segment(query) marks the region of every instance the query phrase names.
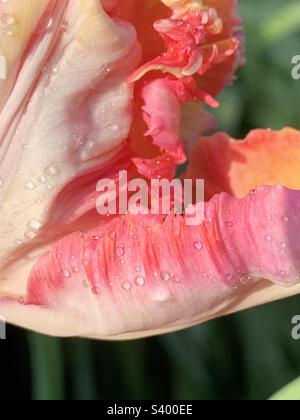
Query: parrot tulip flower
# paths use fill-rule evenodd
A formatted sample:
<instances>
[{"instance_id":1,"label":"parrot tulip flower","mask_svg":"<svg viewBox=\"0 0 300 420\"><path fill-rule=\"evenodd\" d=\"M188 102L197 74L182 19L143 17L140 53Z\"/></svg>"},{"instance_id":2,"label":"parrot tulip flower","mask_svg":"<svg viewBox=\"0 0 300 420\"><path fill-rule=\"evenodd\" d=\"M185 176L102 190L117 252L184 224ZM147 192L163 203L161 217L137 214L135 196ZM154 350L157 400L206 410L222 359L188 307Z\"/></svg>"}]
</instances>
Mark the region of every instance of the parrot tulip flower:
<instances>
[{"instance_id":1,"label":"parrot tulip flower","mask_svg":"<svg viewBox=\"0 0 300 420\"><path fill-rule=\"evenodd\" d=\"M240 19L236 15L237 1L230 0L0 0L0 55L6 59L6 78L0 82L0 314L9 322L35 331L58 336L81 336L103 339L133 338L173 331L246 308L295 294L300 291L300 180L298 174L300 162L300 133L291 129L274 132L267 130L255 130L243 141L235 141L222 132L205 139L205 134L214 130L215 122L205 108L218 106L216 97L232 79L237 68L243 61L243 36ZM199 226L186 226L184 215L132 215L100 216L96 210L98 180L117 179L121 171L126 171L131 179L140 175L147 183L154 179L174 179L178 167L186 163L184 179L205 179L205 218Z\"/></svg>"}]
</instances>

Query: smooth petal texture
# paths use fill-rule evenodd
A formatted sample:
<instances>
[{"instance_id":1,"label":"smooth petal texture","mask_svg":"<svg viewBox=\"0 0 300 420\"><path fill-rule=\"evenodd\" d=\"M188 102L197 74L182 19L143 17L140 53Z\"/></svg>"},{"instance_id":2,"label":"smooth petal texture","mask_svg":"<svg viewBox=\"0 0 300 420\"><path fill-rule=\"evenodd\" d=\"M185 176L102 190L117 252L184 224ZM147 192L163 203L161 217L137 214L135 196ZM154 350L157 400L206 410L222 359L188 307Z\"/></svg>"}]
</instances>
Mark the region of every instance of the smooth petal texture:
<instances>
[{"instance_id":1,"label":"smooth petal texture","mask_svg":"<svg viewBox=\"0 0 300 420\"><path fill-rule=\"evenodd\" d=\"M277 132L266 130L253 130L244 141L238 141L231 139L226 133L219 133L208 138L202 138L196 148L191 155L191 161L185 177L205 179L206 183L206 198L208 199L221 192L227 192L239 198L244 197L253 189L260 185L274 186L279 184L292 189L300 189L300 132L289 128Z\"/></svg>"},{"instance_id":2,"label":"smooth petal texture","mask_svg":"<svg viewBox=\"0 0 300 420\"><path fill-rule=\"evenodd\" d=\"M216 197L206 206L205 221L200 227L186 227L182 217L169 216L165 219L152 216L126 216L114 219L104 227L71 234L60 241L35 266L31 274L26 295L20 299L1 298L1 312L8 320L29 328L56 335L80 335L106 339L131 338L178 329L251 305L273 299L280 289L280 296L293 294L299 291L300 223L300 192L278 187L272 188L262 187L241 201L224 194ZM269 282L259 280L268 278ZM257 299L251 301L253 294Z\"/></svg>"},{"instance_id":3,"label":"smooth petal texture","mask_svg":"<svg viewBox=\"0 0 300 420\"><path fill-rule=\"evenodd\" d=\"M22 63L24 53L28 44L31 42L34 28L42 28L46 29L51 22L51 10L55 2L46 0L25 0L21 2L18 0L13 0L9 2L0 0L0 49L1 55L5 58L6 66L6 80L0 80L0 112L10 93L17 74L18 68Z\"/></svg>"}]
</instances>

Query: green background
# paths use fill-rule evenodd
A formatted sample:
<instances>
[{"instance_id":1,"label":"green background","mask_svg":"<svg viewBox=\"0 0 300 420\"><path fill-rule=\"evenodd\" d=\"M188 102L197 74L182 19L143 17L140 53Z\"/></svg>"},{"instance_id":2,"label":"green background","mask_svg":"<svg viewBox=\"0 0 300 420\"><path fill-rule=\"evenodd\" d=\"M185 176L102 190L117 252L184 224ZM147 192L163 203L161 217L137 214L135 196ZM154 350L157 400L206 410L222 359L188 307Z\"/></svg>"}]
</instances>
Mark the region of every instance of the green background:
<instances>
[{"instance_id":1,"label":"green background","mask_svg":"<svg viewBox=\"0 0 300 420\"><path fill-rule=\"evenodd\" d=\"M75 339L69 340L51 339L9 327L7 332L8 340L0 342L1 369L0 380L0 399L182 399L266 399L283 386L300 375L300 341L293 341L291 337L291 318L300 312L300 298L296 297L202 325L177 334L134 342L106 343ZM223 107L216 112L220 128L239 138L243 136L252 128L261 127L278 129L286 125L300 128L300 81L294 81L291 76L291 60L294 55L300 55L300 5L298 0L240 0L240 15L245 19L247 64L240 72L234 87L227 88L220 98Z\"/></svg>"}]
</instances>

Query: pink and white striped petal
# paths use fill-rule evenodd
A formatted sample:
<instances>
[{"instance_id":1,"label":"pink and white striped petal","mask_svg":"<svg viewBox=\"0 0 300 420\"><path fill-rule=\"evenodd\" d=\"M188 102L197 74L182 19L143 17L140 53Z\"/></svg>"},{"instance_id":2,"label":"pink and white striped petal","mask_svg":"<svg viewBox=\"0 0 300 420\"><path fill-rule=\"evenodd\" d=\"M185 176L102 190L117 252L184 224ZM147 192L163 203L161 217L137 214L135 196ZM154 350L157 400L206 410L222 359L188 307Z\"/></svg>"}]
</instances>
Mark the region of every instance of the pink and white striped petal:
<instances>
[{"instance_id":1,"label":"pink and white striped petal","mask_svg":"<svg viewBox=\"0 0 300 420\"><path fill-rule=\"evenodd\" d=\"M224 193L211 200L206 207L204 223L197 227L187 227L182 216L169 216L165 219L157 216L124 216L113 219L104 226L70 234L56 243L35 265L29 277L26 295L17 297L2 297L0 301L0 312L8 321L45 333L64 336L80 335L103 339L133 338L179 329L243 308L299 292L300 248L300 192L278 187L262 187L241 201Z\"/></svg>"}]
</instances>

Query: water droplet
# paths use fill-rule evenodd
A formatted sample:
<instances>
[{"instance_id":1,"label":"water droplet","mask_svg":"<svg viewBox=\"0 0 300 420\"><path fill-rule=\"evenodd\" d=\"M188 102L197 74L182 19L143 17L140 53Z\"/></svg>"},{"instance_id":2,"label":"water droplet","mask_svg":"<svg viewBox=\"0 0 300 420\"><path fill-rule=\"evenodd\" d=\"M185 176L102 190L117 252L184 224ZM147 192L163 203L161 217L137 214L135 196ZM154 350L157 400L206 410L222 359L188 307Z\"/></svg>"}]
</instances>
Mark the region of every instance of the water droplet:
<instances>
[{"instance_id":1,"label":"water droplet","mask_svg":"<svg viewBox=\"0 0 300 420\"><path fill-rule=\"evenodd\" d=\"M114 231L112 231L108 233L109 238L113 240L113 238L114 240L116 236L116 232Z\"/></svg>"},{"instance_id":2,"label":"water droplet","mask_svg":"<svg viewBox=\"0 0 300 420\"><path fill-rule=\"evenodd\" d=\"M114 125L112 125L108 126L108 130L113 132L117 132L119 130L119 126L116 124Z\"/></svg>"},{"instance_id":3,"label":"water droplet","mask_svg":"<svg viewBox=\"0 0 300 420\"><path fill-rule=\"evenodd\" d=\"M42 184L46 183L47 180L45 176L39 176L38 178L38 182Z\"/></svg>"},{"instance_id":4,"label":"water droplet","mask_svg":"<svg viewBox=\"0 0 300 420\"><path fill-rule=\"evenodd\" d=\"M226 222L225 221L225 226L230 228L234 226L234 223L230 221Z\"/></svg>"},{"instance_id":5,"label":"water droplet","mask_svg":"<svg viewBox=\"0 0 300 420\"><path fill-rule=\"evenodd\" d=\"M225 280L227 281L231 281L233 278L233 274L231 273L227 273L225 276Z\"/></svg>"},{"instance_id":6,"label":"water droplet","mask_svg":"<svg viewBox=\"0 0 300 420\"><path fill-rule=\"evenodd\" d=\"M173 276L172 279L172 281L176 283L180 283L181 282L181 278L178 276Z\"/></svg>"},{"instance_id":7,"label":"water droplet","mask_svg":"<svg viewBox=\"0 0 300 420\"><path fill-rule=\"evenodd\" d=\"M122 247L117 247L116 250L116 255L117 257L121 257L124 256L125 252L124 248Z\"/></svg>"},{"instance_id":8,"label":"water droplet","mask_svg":"<svg viewBox=\"0 0 300 420\"><path fill-rule=\"evenodd\" d=\"M89 283L85 280L83 280L82 283L83 287L87 289L88 287L89 289Z\"/></svg>"},{"instance_id":9,"label":"water droplet","mask_svg":"<svg viewBox=\"0 0 300 420\"><path fill-rule=\"evenodd\" d=\"M31 240L35 238L36 237L36 233L31 231L27 231L24 235L25 238L29 240Z\"/></svg>"},{"instance_id":10,"label":"water droplet","mask_svg":"<svg viewBox=\"0 0 300 420\"><path fill-rule=\"evenodd\" d=\"M36 185L31 181L29 181L25 183L24 187L26 190L30 190L31 191L35 189L36 187Z\"/></svg>"},{"instance_id":11,"label":"water droplet","mask_svg":"<svg viewBox=\"0 0 300 420\"><path fill-rule=\"evenodd\" d=\"M194 243L194 248L199 251L203 249L203 243L199 241L198 241Z\"/></svg>"},{"instance_id":12,"label":"water droplet","mask_svg":"<svg viewBox=\"0 0 300 420\"><path fill-rule=\"evenodd\" d=\"M132 288L132 286L130 282L124 282L122 285L123 289L127 291L130 291Z\"/></svg>"},{"instance_id":13,"label":"water droplet","mask_svg":"<svg viewBox=\"0 0 300 420\"><path fill-rule=\"evenodd\" d=\"M15 21L15 19L13 15L7 14L3 14L1 17L0 22L1 20L1 25L12 25Z\"/></svg>"},{"instance_id":14,"label":"water droplet","mask_svg":"<svg viewBox=\"0 0 300 420\"><path fill-rule=\"evenodd\" d=\"M58 174L58 170L57 168L53 166L50 166L45 169L45 174L51 177L52 177Z\"/></svg>"},{"instance_id":15,"label":"water droplet","mask_svg":"<svg viewBox=\"0 0 300 420\"><path fill-rule=\"evenodd\" d=\"M34 232L38 232L41 229L42 225L40 221L36 219L32 219L32 220L28 222L28 228Z\"/></svg>"},{"instance_id":16,"label":"water droplet","mask_svg":"<svg viewBox=\"0 0 300 420\"><path fill-rule=\"evenodd\" d=\"M69 270L68 269L64 269L62 272L63 277L66 278L66 279L71 277L71 274Z\"/></svg>"},{"instance_id":17,"label":"water droplet","mask_svg":"<svg viewBox=\"0 0 300 420\"><path fill-rule=\"evenodd\" d=\"M265 237L265 241L270 243L271 241L272 243L273 239L271 235L266 235Z\"/></svg>"},{"instance_id":18,"label":"water droplet","mask_svg":"<svg viewBox=\"0 0 300 420\"><path fill-rule=\"evenodd\" d=\"M279 276L284 277L285 277L285 273L286 275L285 271L280 271L279 274Z\"/></svg>"},{"instance_id":19,"label":"water droplet","mask_svg":"<svg viewBox=\"0 0 300 420\"><path fill-rule=\"evenodd\" d=\"M111 72L111 68L107 65L104 65L102 68L103 72L110 73Z\"/></svg>"},{"instance_id":20,"label":"water droplet","mask_svg":"<svg viewBox=\"0 0 300 420\"><path fill-rule=\"evenodd\" d=\"M240 282L243 284L248 284L248 282L250 282L252 278L251 277L248 273L243 273L240 278Z\"/></svg>"},{"instance_id":21,"label":"water droplet","mask_svg":"<svg viewBox=\"0 0 300 420\"><path fill-rule=\"evenodd\" d=\"M136 276L135 282L136 286L144 286L145 284L145 278L142 276L138 276L137 278Z\"/></svg>"},{"instance_id":22,"label":"water droplet","mask_svg":"<svg viewBox=\"0 0 300 420\"><path fill-rule=\"evenodd\" d=\"M99 295L100 293L100 289L96 287L93 287L92 289L92 293L95 295Z\"/></svg>"},{"instance_id":23,"label":"water droplet","mask_svg":"<svg viewBox=\"0 0 300 420\"><path fill-rule=\"evenodd\" d=\"M10 36L14 34L14 29L15 19L13 15L9 14L3 14L0 19L0 25L3 33L6 35Z\"/></svg>"},{"instance_id":24,"label":"water droplet","mask_svg":"<svg viewBox=\"0 0 300 420\"><path fill-rule=\"evenodd\" d=\"M167 272L162 272L161 275L162 280L166 282L168 282L171 278L170 274Z\"/></svg>"}]
</instances>

